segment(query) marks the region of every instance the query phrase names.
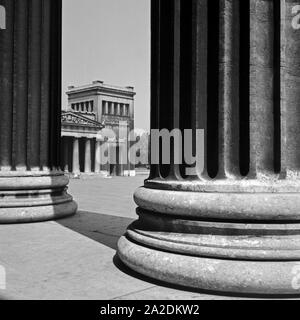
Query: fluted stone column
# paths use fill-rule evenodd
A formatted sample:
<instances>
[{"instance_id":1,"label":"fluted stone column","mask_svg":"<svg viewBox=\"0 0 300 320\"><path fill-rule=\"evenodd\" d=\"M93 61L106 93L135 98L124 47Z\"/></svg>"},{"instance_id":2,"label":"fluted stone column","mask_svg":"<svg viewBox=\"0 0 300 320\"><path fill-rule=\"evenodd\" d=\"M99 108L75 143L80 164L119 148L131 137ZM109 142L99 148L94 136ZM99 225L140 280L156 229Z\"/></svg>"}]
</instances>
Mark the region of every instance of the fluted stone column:
<instances>
[{"instance_id":1,"label":"fluted stone column","mask_svg":"<svg viewBox=\"0 0 300 320\"><path fill-rule=\"evenodd\" d=\"M65 173L69 173L69 140L66 136L62 141L63 145L63 169Z\"/></svg>"},{"instance_id":2,"label":"fluted stone column","mask_svg":"<svg viewBox=\"0 0 300 320\"><path fill-rule=\"evenodd\" d=\"M108 103L109 102L105 101L105 114L108 114Z\"/></svg>"},{"instance_id":3,"label":"fluted stone column","mask_svg":"<svg viewBox=\"0 0 300 320\"><path fill-rule=\"evenodd\" d=\"M140 273L164 281L202 289L225 292L271 294L299 294L300 231L300 39L299 0L252 0L248 1L226 0L152 0L152 129L205 129L205 165L203 170L190 177L185 176L186 164L152 165L150 177L135 194L139 218L128 230L126 236L120 239L118 248L119 256L126 265Z\"/></svg>"},{"instance_id":4,"label":"fluted stone column","mask_svg":"<svg viewBox=\"0 0 300 320\"><path fill-rule=\"evenodd\" d=\"M86 140L85 138L85 160L84 169L85 173L91 173L91 139L87 138Z\"/></svg>"},{"instance_id":5,"label":"fluted stone column","mask_svg":"<svg viewBox=\"0 0 300 320\"><path fill-rule=\"evenodd\" d=\"M76 137L74 137L73 140L73 149L72 164L73 162L72 168L73 174L77 175L80 174L80 170L79 147L79 139Z\"/></svg>"},{"instance_id":6,"label":"fluted stone column","mask_svg":"<svg viewBox=\"0 0 300 320\"><path fill-rule=\"evenodd\" d=\"M66 191L68 180L60 169L60 127L61 99L61 1L57 0L2 0L1 5L5 8L6 16L6 28L0 31L0 223L10 223L40 221L75 214L77 205Z\"/></svg>"}]
</instances>

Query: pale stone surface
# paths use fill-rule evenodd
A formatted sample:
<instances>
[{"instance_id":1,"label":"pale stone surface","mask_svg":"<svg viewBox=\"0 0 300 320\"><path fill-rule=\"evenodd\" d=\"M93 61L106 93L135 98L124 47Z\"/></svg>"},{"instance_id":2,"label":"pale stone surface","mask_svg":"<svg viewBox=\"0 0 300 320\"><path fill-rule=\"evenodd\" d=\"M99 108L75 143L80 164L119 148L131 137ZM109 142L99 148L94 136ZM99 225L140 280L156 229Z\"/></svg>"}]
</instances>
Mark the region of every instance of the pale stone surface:
<instances>
[{"instance_id":1,"label":"pale stone surface","mask_svg":"<svg viewBox=\"0 0 300 320\"><path fill-rule=\"evenodd\" d=\"M86 139L85 144L85 167L84 172L87 173L91 173L91 141L90 139Z\"/></svg>"},{"instance_id":2,"label":"pale stone surface","mask_svg":"<svg viewBox=\"0 0 300 320\"><path fill-rule=\"evenodd\" d=\"M78 138L73 138L73 159L72 157L73 163L73 172L76 176L76 174L80 174L79 156L79 142Z\"/></svg>"}]
</instances>

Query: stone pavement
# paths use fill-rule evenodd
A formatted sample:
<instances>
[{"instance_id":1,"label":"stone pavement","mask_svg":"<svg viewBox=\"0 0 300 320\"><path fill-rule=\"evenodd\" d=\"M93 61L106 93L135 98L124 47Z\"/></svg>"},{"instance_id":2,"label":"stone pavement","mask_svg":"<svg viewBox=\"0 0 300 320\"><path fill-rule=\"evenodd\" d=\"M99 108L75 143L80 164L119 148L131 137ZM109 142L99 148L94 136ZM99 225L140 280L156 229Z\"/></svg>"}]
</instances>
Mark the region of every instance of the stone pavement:
<instances>
[{"instance_id":1,"label":"stone pavement","mask_svg":"<svg viewBox=\"0 0 300 320\"><path fill-rule=\"evenodd\" d=\"M162 299L175 300L181 299L185 300L232 299L232 297L225 297L198 292L193 292L183 288L177 288L140 276L129 270L116 258L116 247L118 239L125 231L127 226L136 218L135 207L132 197L134 190L143 183L145 176L139 176L134 178L92 179L71 180L70 187L70 192L75 198L79 205L79 213L74 217L54 222L14 225L0 225L0 264L6 269L6 290L0 290L0 298L5 299L92 299L145 299L158 300Z\"/></svg>"}]
</instances>

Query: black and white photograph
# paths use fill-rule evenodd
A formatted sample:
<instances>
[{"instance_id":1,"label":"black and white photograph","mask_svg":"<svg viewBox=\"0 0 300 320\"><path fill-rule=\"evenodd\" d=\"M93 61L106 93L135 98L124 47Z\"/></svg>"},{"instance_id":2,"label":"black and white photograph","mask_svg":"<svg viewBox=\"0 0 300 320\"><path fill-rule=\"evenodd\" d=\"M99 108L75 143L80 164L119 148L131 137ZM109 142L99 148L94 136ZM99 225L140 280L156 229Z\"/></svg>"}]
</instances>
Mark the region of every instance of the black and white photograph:
<instances>
[{"instance_id":1,"label":"black and white photograph","mask_svg":"<svg viewBox=\"0 0 300 320\"><path fill-rule=\"evenodd\" d=\"M85 314L84 319L122 319L147 316L153 318L191 315L200 319L202 303L209 301L300 300L300 0L0 0L0 300L36 302L57 301L94 302L92 315Z\"/></svg>"}]
</instances>

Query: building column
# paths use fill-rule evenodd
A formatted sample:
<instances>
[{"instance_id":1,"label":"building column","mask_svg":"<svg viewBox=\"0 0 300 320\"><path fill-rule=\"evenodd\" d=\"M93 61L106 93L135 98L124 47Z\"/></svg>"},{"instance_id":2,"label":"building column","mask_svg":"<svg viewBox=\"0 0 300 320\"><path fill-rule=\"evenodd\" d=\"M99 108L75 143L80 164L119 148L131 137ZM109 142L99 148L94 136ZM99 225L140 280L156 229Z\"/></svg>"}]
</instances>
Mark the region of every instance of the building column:
<instances>
[{"instance_id":1,"label":"building column","mask_svg":"<svg viewBox=\"0 0 300 320\"><path fill-rule=\"evenodd\" d=\"M132 132L134 130L135 126L134 120L135 118L134 113L135 115L134 109L135 111L134 100L133 98L132 100L129 107L129 118L130 116L129 123L129 129L128 127L129 132ZM135 176L136 174L136 167L133 161L131 162L129 162L130 177L131 176ZM134 146L135 142L133 141L129 141L128 145L128 149L127 153L129 153L130 149Z\"/></svg>"},{"instance_id":2,"label":"building column","mask_svg":"<svg viewBox=\"0 0 300 320\"><path fill-rule=\"evenodd\" d=\"M67 137L64 137L64 139L62 139L63 147L63 168L65 173L69 173L69 141Z\"/></svg>"},{"instance_id":3,"label":"building column","mask_svg":"<svg viewBox=\"0 0 300 320\"><path fill-rule=\"evenodd\" d=\"M274 1L250 0L250 7L240 1L221 1L152 0L152 103L151 128L156 129L205 129L204 168L198 163L192 168L186 163L178 165L171 150L171 165L152 165L150 177L135 194L139 218L127 231L126 237L121 238L118 247L118 255L125 264L136 271L153 278L176 284L213 291L252 294L299 294L300 230L300 69L294 66L300 66L300 33L296 25L295 1ZM195 169L193 175L187 177L187 169ZM192 142L188 146L200 146Z\"/></svg>"},{"instance_id":4,"label":"building column","mask_svg":"<svg viewBox=\"0 0 300 320\"><path fill-rule=\"evenodd\" d=\"M91 173L91 139L87 138L86 137L85 144L85 157L84 172L87 173Z\"/></svg>"},{"instance_id":5,"label":"building column","mask_svg":"<svg viewBox=\"0 0 300 320\"><path fill-rule=\"evenodd\" d=\"M105 113L108 114L109 110L108 103L109 102L105 101Z\"/></svg>"},{"instance_id":6,"label":"building column","mask_svg":"<svg viewBox=\"0 0 300 320\"><path fill-rule=\"evenodd\" d=\"M0 103L0 210L0 223L19 223L48 220L75 214L77 208L76 204L66 190L68 179L60 169L60 147L61 139L60 135L61 95L61 1L57 0L39 1L24 0L20 1L6 0L4 4L6 11L6 29L0 31L0 90L1 94Z\"/></svg>"},{"instance_id":7,"label":"building column","mask_svg":"<svg viewBox=\"0 0 300 320\"><path fill-rule=\"evenodd\" d=\"M75 137L73 140L73 166L72 170L74 175L78 175L80 174L80 170L79 153L79 139Z\"/></svg>"},{"instance_id":8,"label":"building column","mask_svg":"<svg viewBox=\"0 0 300 320\"><path fill-rule=\"evenodd\" d=\"M95 152L95 173L98 174L100 173L101 169L101 141L97 140L96 139Z\"/></svg>"}]
</instances>

